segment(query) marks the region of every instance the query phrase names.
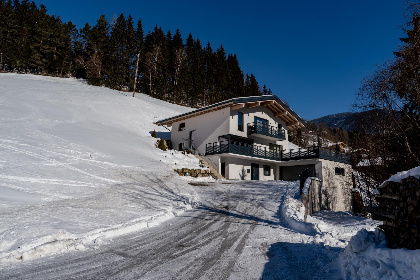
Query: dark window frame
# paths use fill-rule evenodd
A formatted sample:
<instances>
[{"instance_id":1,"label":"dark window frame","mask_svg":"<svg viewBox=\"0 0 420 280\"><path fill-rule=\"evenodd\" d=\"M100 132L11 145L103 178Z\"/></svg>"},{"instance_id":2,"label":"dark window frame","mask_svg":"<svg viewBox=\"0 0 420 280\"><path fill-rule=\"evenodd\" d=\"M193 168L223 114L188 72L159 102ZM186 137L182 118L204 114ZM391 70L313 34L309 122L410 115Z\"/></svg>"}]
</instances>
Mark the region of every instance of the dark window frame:
<instances>
[{"instance_id":1,"label":"dark window frame","mask_svg":"<svg viewBox=\"0 0 420 280\"><path fill-rule=\"evenodd\" d=\"M263 172L264 176L271 176L271 167L268 165L263 165Z\"/></svg>"},{"instance_id":2,"label":"dark window frame","mask_svg":"<svg viewBox=\"0 0 420 280\"><path fill-rule=\"evenodd\" d=\"M244 116L243 112L238 112L238 131L242 131L243 133L244 129Z\"/></svg>"},{"instance_id":3,"label":"dark window frame","mask_svg":"<svg viewBox=\"0 0 420 280\"><path fill-rule=\"evenodd\" d=\"M260 117L254 116L254 123L256 126L258 122L262 124L263 126L267 126L268 128L269 124L269 120L267 119L262 118Z\"/></svg>"},{"instance_id":4,"label":"dark window frame","mask_svg":"<svg viewBox=\"0 0 420 280\"><path fill-rule=\"evenodd\" d=\"M179 128L178 131L184 131L185 129L185 122L179 124Z\"/></svg>"},{"instance_id":5,"label":"dark window frame","mask_svg":"<svg viewBox=\"0 0 420 280\"><path fill-rule=\"evenodd\" d=\"M340 167L335 167L335 175L344 176L345 176L345 169Z\"/></svg>"}]
</instances>

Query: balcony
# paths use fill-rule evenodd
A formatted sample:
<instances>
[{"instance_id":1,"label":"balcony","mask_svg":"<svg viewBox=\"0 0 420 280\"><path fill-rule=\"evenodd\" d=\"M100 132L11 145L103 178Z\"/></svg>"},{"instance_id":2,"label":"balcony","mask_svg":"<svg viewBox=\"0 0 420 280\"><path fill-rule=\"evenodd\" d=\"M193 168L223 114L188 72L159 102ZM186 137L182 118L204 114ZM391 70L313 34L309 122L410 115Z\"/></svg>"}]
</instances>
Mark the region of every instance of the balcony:
<instances>
[{"instance_id":1,"label":"balcony","mask_svg":"<svg viewBox=\"0 0 420 280\"><path fill-rule=\"evenodd\" d=\"M206 155L210 155L228 153L240 155L253 157L273 160L280 161L281 159L281 153L277 153L266 149L261 149L260 147L253 145L241 145L229 143L217 145L216 143L212 144L206 144Z\"/></svg>"},{"instance_id":2,"label":"balcony","mask_svg":"<svg viewBox=\"0 0 420 280\"><path fill-rule=\"evenodd\" d=\"M259 122L256 123L248 124L248 135L253 135L270 140L278 141L279 140L285 140L286 138L284 129L279 129L275 127L266 125Z\"/></svg>"},{"instance_id":3,"label":"balcony","mask_svg":"<svg viewBox=\"0 0 420 280\"><path fill-rule=\"evenodd\" d=\"M232 141L229 136L224 136L229 141L218 144L218 142L206 144L206 155L211 155L228 153L233 154L246 156L279 161L286 161L318 158L338 162L350 164L351 162L350 157L342 154L316 147L305 149L299 149L298 151L278 152L273 151L256 146L251 142L244 142Z\"/></svg>"},{"instance_id":4,"label":"balcony","mask_svg":"<svg viewBox=\"0 0 420 280\"><path fill-rule=\"evenodd\" d=\"M351 157L346 155L329 150L318 147L314 147L306 149L300 149L296 151L282 152L282 161L286 161L295 160L305 159L318 158L332 161L344 163L351 164Z\"/></svg>"}]
</instances>

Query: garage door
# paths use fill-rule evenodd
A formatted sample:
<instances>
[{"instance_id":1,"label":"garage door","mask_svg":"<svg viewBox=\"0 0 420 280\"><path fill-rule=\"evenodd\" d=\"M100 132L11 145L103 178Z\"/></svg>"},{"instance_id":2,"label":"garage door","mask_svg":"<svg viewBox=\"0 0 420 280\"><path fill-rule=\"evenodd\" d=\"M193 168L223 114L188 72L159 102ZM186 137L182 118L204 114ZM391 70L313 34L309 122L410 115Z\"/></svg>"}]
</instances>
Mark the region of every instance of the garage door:
<instances>
[{"instance_id":1,"label":"garage door","mask_svg":"<svg viewBox=\"0 0 420 280\"><path fill-rule=\"evenodd\" d=\"M290 181L295 181L299 179L299 175L306 169L308 169L310 171L315 172L315 166L313 163L312 165L308 165L290 166L280 166L280 172L281 176L280 178L281 180Z\"/></svg>"}]
</instances>

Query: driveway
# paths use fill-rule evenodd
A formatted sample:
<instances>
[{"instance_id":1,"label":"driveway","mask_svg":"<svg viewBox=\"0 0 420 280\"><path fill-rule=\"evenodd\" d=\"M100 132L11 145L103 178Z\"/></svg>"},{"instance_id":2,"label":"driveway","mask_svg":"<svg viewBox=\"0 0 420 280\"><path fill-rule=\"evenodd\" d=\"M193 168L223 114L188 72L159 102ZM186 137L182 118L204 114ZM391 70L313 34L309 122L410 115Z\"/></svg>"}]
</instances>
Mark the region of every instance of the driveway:
<instances>
[{"instance_id":1,"label":"driveway","mask_svg":"<svg viewBox=\"0 0 420 280\"><path fill-rule=\"evenodd\" d=\"M101 245L95 250L78 251L1 268L0 279L7 279L226 279L330 279L335 272L330 265L342 249L327 247L317 244L314 236L296 232L283 220L279 210L286 196L294 193L298 189L294 183L276 182L249 182L226 184L218 183L194 187L201 198L201 204L189 211L158 226L118 238Z\"/></svg>"}]
</instances>

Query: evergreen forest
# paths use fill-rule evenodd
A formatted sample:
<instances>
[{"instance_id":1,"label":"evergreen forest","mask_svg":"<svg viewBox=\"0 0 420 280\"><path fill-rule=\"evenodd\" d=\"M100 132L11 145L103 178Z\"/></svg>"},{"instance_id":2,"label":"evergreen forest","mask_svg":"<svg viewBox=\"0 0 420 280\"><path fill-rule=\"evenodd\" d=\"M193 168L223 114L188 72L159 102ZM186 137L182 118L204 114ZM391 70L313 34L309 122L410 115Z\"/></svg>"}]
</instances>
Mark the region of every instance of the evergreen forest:
<instances>
[{"instance_id":1,"label":"evergreen forest","mask_svg":"<svg viewBox=\"0 0 420 280\"><path fill-rule=\"evenodd\" d=\"M273 93L264 85L261 89L253 74L244 74L239 65L238 57L234 54L227 54L222 45L214 50L208 42L204 47L199 39L195 39L190 33L184 42L179 29L173 34L169 31L165 32L158 26L145 34L141 18L135 23L132 17L121 14L110 22L102 14L93 27L87 22L84 27L78 30L72 22L62 22L59 16L49 15L44 5L38 6L28 0L0 0L0 71L83 78L93 85L107 87L118 90L141 92L163 100L192 107L201 107L227 99L242 96L252 96Z\"/></svg>"}]
</instances>

